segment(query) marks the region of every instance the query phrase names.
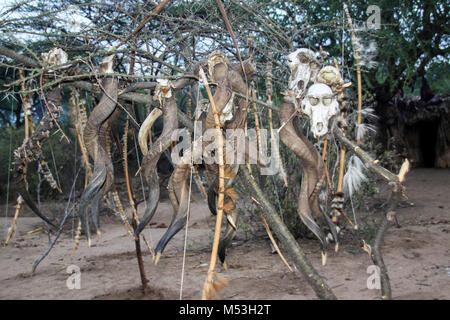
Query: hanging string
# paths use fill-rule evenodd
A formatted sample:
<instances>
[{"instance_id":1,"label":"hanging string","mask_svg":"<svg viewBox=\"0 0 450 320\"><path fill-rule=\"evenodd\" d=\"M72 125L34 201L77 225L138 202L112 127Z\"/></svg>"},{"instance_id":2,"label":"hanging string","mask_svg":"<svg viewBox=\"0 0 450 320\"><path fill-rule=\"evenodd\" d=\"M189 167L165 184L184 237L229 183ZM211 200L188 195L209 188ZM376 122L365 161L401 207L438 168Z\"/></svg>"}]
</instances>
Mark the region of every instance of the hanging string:
<instances>
[{"instance_id":1,"label":"hanging string","mask_svg":"<svg viewBox=\"0 0 450 320\"><path fill-rule=\"evenodd\" d=\"M7 218L8 218L9 197L10 185L11 168L12 152L12 127L11 127L9 143L9 151L8 170L7 188L6 197L5 216L5 227L8 228ZM13 104L11 100L11 115L13 112ZM6 230L6 234L8 232L7 228Z\"/></svg>"},{"instance_id":2,"label":"hanging string","mask_svg":"<svg viewBox=\"0 0 450 320\"><path fill-rule=\"evenodd\" d=\"M147 207L147 200L145 194L144 184L141 171L140 169L139 174L143 197L145 206L145 210ZM135 133L135 131L133 131L133 136L134 144L136 155L138 166L140 168L141 168L140 160L139 159L139 155L138 151L136 138ZM151 247L153 243L152 234L153 233L149 232L149 243ZM136 210L138 213L138 204L136 204Z\"/></svg>"},{"instance_id":3,"label":"hanging string","mask_svg":"<svg viewBox=\"0 0 450 320\"><path fill-rule=\"evenodd\" d=\"M184 247L183 252L182 272L181 275L180 296L179 300L182 300L183 289L184 283L185 263L186 259L186 254L187 242L188 230L190 215L190 204L191 200L192 180L193 169L192 156L191 159L190 176L189 189L188 202L187 211L187 215L185 231Z\"/></svg>"}]
</instances>

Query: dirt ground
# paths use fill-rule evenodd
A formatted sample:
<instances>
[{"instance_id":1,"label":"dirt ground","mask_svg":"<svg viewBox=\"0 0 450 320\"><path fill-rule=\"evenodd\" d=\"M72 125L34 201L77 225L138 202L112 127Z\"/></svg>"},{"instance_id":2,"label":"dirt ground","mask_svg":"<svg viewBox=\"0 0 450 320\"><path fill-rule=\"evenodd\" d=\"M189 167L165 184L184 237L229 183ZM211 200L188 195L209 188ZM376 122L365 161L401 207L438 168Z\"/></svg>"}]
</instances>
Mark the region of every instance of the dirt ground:
<instances>
[{"instance_id":1,"label":"dirt ground","mask_svg":"<svg viewBox=\"0 0 450 320\"><path fill-rule=\"evenodd\" d=\"M144 261L151 292L144 296L139 289L140 280L134 250L134 244L119 219L113 216L104 216L102 220L103 238L95 238L91 248L87 248L87 242L83 239L76 254L72 256L74 220L70 220L68 228L49 255L39 266L35 275L30 277L32 263L45 251L48 245L48 236L43 233L26 235L30 231L43 224L35 217L26 217L19 218L17 233L8 245L0 247L0 299L179 299L183 266L184 230L174 237L167 247L157 266L152 263L152 257L144 245ZM398 210L398 217L401 228L389 228L383 248L384 259L389 271L394 299L450 299L450 170L440 169L412 169L405 184L411 205L406 205ZM272 254L268 238L262 233L249 240L247 235L241 230L228 253L228 270L218 267L219 273L228 280L228 285L220 292L219 299L316 299L315 295L299 271L290 272L282 262L277 254ZM322 267L318 241L299 239L299 243L318 272L324 277L339 299L380 299L380 290L367 288L368 270L371 262L367 254L361 250L357 241L346 241L345 237L338 253L330 249L327 265ZM191 220L188 228L182 299L200 299L209 261L214 222L204 201L197 195L197 202L191 202ZM167 200L160 204L152 226L144 231L145 236L154 246L164 232L173 211ZM69 290L65 282L70 275L66 271L69 265L79 266L81 273L81 288ZM4 241L14 210L10 206L8 218L3 215L5 206L1 207L0 238ZM63 210L64 205L46 204L46 209Z\"/></svg>"}]
</instances>

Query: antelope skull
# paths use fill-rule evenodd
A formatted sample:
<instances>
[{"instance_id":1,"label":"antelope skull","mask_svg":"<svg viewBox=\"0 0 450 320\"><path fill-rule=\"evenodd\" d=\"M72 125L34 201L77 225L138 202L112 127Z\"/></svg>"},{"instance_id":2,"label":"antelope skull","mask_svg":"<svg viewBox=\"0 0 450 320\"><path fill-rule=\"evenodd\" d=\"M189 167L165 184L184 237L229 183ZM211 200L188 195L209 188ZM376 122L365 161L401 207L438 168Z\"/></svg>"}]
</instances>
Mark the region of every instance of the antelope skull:
<instances>
[{"instance_id":1,"label":"antelope skull","mask_svg":"<svg viewBox=\"0 0 450 320\"><path fill-rule=\"evenodd\" d=\"M172 93L173 85L169 80L165 79L157 79L157 83L155 91L154 96L157 100L161 102L163 98L168 98L172 97Z\"/></svg>"},{"instance_id":2,"label":"antelope skull","mask_svg":"<svg viewBox=\"0 0 450 320\"><path fill-rule=\"evenodd\" d=\"M316 55L312 50L305 48L300 48L286 56L287 62L291 72L291 76L289 80L289 89L295 93L295 97L299 98L303 95L306 90L307 86L309 82L314 80L318 72L320 67L319 63L315 57Z\"/></svg>"},{"instance_id":3,"label":"antelope skull","mask_svg":"<svg viewBox=\"0 0 450 320\"><path fill-rule=\"evenodd\" d=\"M324 135L328 132L328 123L330 118L339 112L339 105L331 89L328 85L322 83L318 83L310 86L305 97L302 101L302 112L309 116L311 125L311 129L315 137L320 137Z\"/></svg>"},{"instance_id":4,"label":"antelope skull","mask_svg":"<svg viewBox=\"0 0 450 320\"><path fill-rule=\"evenodd\" d=\"M44 65L48 67L54 65L58 66L67 63L68 59L68 55L65 51L60 48L53 48L47 53L41 53L41 57ZM55 71L53 70L48 70L51 71ZM64 67L67 68L68 66Z\"/></svg>"}]
</instances>

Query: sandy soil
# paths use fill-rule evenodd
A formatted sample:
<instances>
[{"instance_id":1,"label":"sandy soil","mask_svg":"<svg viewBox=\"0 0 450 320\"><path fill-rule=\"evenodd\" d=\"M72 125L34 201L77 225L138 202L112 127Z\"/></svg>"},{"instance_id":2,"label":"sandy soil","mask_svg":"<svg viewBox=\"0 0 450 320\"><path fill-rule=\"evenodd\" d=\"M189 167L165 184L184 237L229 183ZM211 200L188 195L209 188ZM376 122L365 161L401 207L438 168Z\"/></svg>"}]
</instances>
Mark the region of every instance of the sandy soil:
<instances>
[{"instance_id":1,"label":"sandy soil","mask_svg":"<svg viewBox=\"0 0 450 320\"><path fill-rule=\"evenodd\" d=\"M30 235L26 233L43 224L38 219L24 216L19 221L17 233L8 246L0 247L0 299L179 299L180 293L185 231L180 232L168 245L158 265L153 265L151 256L147 250L143 256L151 292L144 296L139 288L140 280L134 250L134 244L119 219L113 216L104 216L102 220L103 238L94 240L94 246L88 249L86 241L82 241L76 254L72 258L73 239L70 225L49 255L39 266L35 275L30 277L32 262L44 252L48 245L47 235L42 233ZM414 206L405 206L397 211L401 228L389 228L383 248L384 258L389 271L394 299L450 299L450 170L426 169L414 169L408 176L406 183L407 193ZM260 231L253 233L254 237L248 240L248 233L240 232L228 254L229 270L218 269L229 283L220 294L219 299L316 299L315 294L298 271L291 273L281 261L277 254L272 254L268 238ZM327 265L321 267L319 245L315 240L299 239L300 245L318 271L326 280L339 299L380 299L380 290L367 289L367 268L371 263L370 258L350 235L343 242L338 253L330 251ZM214 223L203 200L191 203L192 215L188 231L183 293L183 299L199 299L208 267ZM165 201L160 204L153 226L145 231L145 236L154 246L163 233L172 213L169 202ZM70 275L65 271L72 263L81 269L81 289L68 289L65 282ZM2 217L0 225L0 239L4 240L12 218ZM63 210L64 204L46 204L49 209ZM370 218L380 219L379 214ZM6 208L0 207L2 215ZM14 213L10 207L9 216Z\"/></svg>"}]
</instances>

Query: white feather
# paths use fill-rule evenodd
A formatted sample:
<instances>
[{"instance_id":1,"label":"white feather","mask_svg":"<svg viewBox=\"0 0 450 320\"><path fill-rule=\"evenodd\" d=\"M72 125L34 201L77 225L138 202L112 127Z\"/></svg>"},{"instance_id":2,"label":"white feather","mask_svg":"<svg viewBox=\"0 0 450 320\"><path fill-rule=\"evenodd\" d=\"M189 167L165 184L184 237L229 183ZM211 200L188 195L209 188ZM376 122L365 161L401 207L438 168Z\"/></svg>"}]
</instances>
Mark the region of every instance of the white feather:
<instances>
[{"instance_id":1,"label":"white feather","mask_svg":"<svg viewBox=\"0 0 450 320\"><path fill-rule=\"evenodd\" d=\"M356 140L359 142L361 142L364 137L366 134L366 133L370 131L375 132L376 130L374 126L369 124L361 123L359 126L357 123L356 128Z\"/></svg>"},{"instance_id":2,"label":"white feather","mask_svg":"<svg viewBox=\"0 0 450 320\"><path fill-rule=\"evenodd\" d=\"M343 178L343 188L346 193L351 197L355 191L359 189L362 183L368 179L363 172L366 167L360 159L356 155L352 155L349 160L347 166L347 170Z\"/></svg>"},{"instance_id":3,"label":"white feather","mask_svg":"<svg viewBox=\"0 0 450 320\"><path fill-rule=\"evenodd\" d=\"M327 191L328 190L324 189L319 193L319 202L322 203L326 202L328 195Z\"/></svg>"},{"instance_id":4,"label":"white feather","mask_svg":"<svg viewBox=\"0 0 450 320\"><path fill-rule=\"evenodd\" d=\"M365 118L369 118L378 119L378 117L375 113L375 110L373 108L369 107L364 107L366 108L362 108L361 113Z\"/></svg>"}]
</instances>

